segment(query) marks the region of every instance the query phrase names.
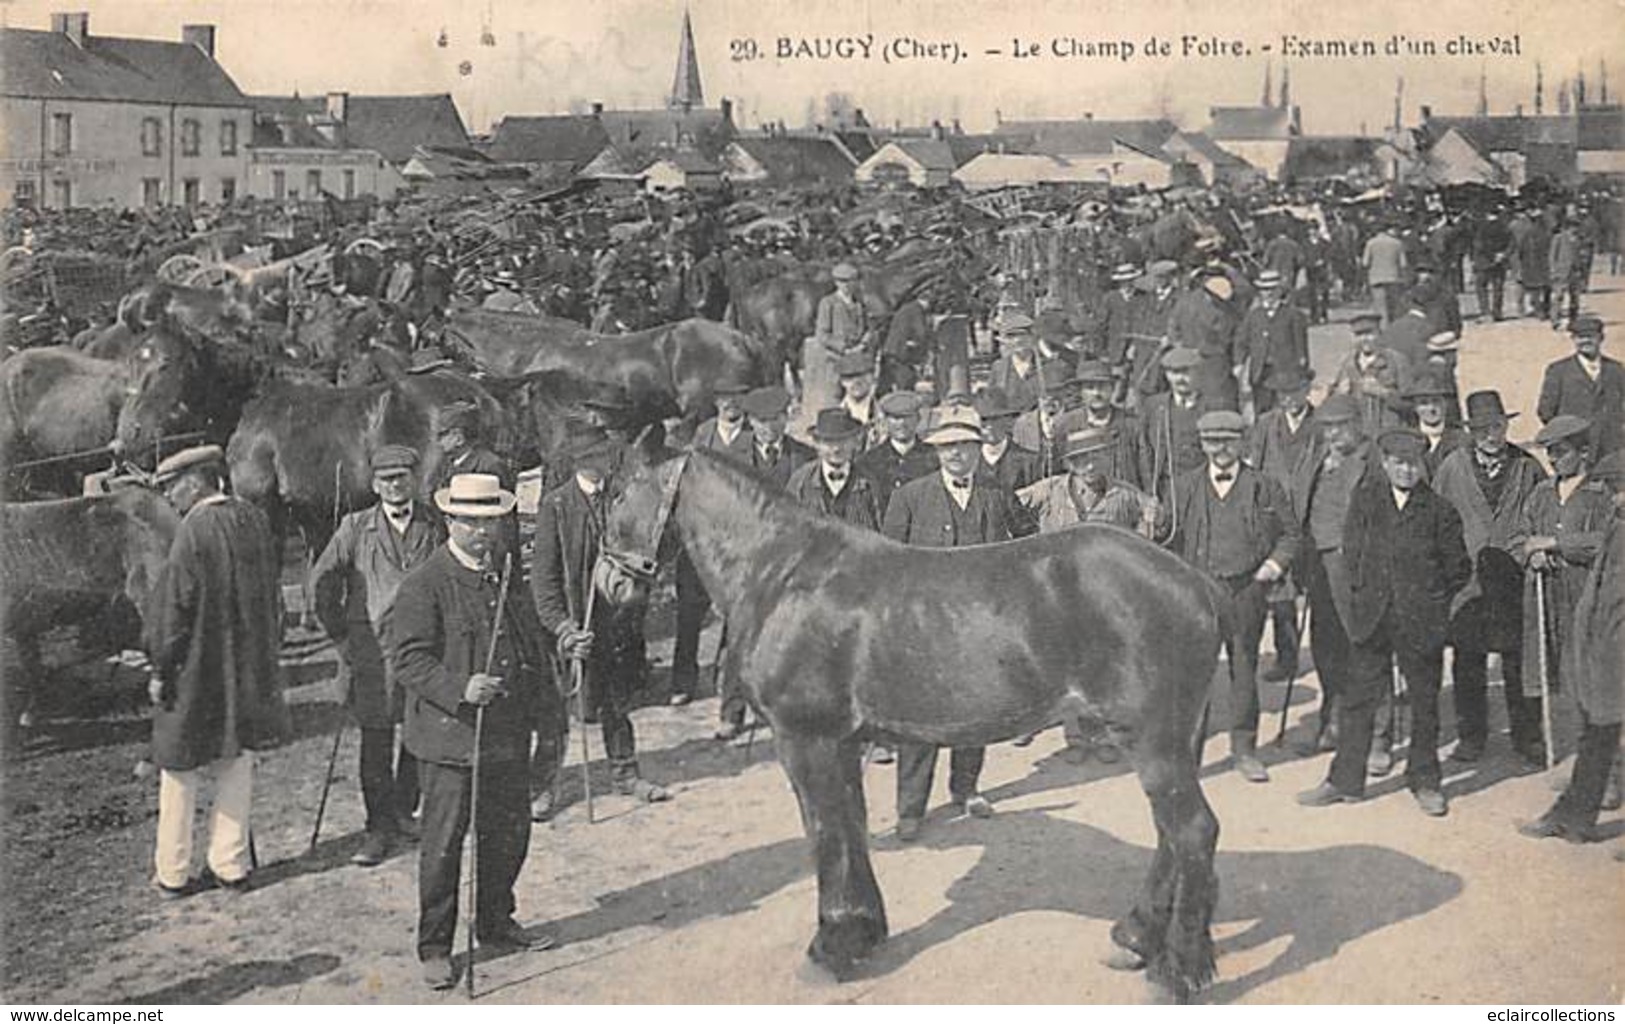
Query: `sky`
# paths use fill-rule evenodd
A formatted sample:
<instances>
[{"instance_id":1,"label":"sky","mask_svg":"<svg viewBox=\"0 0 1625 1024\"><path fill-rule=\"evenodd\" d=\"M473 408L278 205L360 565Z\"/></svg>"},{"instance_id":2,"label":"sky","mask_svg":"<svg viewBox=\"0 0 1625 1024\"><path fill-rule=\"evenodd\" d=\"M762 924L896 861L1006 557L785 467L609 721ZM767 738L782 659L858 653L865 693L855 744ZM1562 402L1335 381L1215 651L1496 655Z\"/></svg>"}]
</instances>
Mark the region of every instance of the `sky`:
<instances>
[{"instance_id":1,"label":"sky","mask_svg":"<svg viewBox=\"0 0 1625 1024\"><path fill-rule=\"evenodd\" d=\"M1625 3L1604 0L1428 0L1426 4L1388 0L1047 0L690 0L705 99L733 98L737 121L746 127L777 119L798 128L830 93L844 93L878 125L960 121L967 131L989 130L999 119L1170 116L1185 128L1202 128L1210 105L1256 105L1267 69L1279 88L1283 35L1305 43L1370 39L1380 50L1396 35L1435 43L1437 54L1288 60L1292 96L1309 134L1377 133L1392 120L1397 79L1402 78L1405 123L1414 123L1421 103L1440 113L1474 113L1482 72L1492 113L1510 113L1519 102L1532 114L1536 63L1544 65L1546 113L1556 113L1559 82L1584 72L1589 100L1597 99L1599 60L1613 54L1620 66L1609 69L1610 100L1625 88ZM569 112L596 100L608 106L660 106L671 88L683 9L682 0L273 0L0 0L7 25L45 29L53 10L87 10L95 33L177 39L184 23L214 23L218 29L217 57L245 92L279 94L452 92L471 130L482 131L504 114ZM960 47L961 60L882 60L881 48L900 38ZM1050 51L1057 37L1085 46L1109 40L1133 44L1132 57L1058 57ZM781 39L813 48L841 39L851 59L779 58ZM1516 39L1518 54L1445 55L1446 43L1461 37L1474 44ZM1184 36L1242 45L1241 55L1184 56ZM1167 57L1143 54L1152 37L1172 45ZM1039 56L1015 58L1015 47L1037 47ZM870 40L869 60L854 40ZM480 45L487 27L496 45Z\"/></svg>"}]
</instances>

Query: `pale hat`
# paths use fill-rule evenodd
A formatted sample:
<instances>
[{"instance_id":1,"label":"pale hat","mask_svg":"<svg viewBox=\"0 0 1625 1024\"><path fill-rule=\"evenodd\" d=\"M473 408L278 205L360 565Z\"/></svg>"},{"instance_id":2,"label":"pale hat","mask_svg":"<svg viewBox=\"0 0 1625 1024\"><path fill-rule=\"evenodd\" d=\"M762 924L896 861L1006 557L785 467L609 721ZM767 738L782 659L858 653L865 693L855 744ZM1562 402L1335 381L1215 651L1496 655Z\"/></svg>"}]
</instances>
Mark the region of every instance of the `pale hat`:
<instances>
[{"instance_id":1,"label":"pale hat","mask_svg":"<svg viewBox=\"0 0 1625 1024\"><path fill-rule=\"evenodd\" d=\"M517 502L516 495L502 488L499 477L489 474L459 474L452 477L447 487L436 491L434 497L436 506L449 517L498 517L512 512Z\"/></svg>"},{"instance_id":2,"label":"pale hat","mask_svg":"<svg viewBox=\"0 0 1625 1024\"><path fill-rule=\"evenodd\" d=\"M225 458L223 449L217 445L202 445L188 448L175 452L158 463L155 470L155 483L159 486L163 486L190 470L197 467L215 464L223 464Z\"/></svg>"},{"instance_id":3,"label":"pale hat","mask_svg":"<svg viewBox=\"0 0 1625 1024\"><path fill-rule=\"evenodd\" d=\"M967 442L983 442L985 437L981 415L973 408L962 406L944 406L934 410L931 421L922 438L925 443L933 445L943 445Z\"/></svg>"}]
</instances>

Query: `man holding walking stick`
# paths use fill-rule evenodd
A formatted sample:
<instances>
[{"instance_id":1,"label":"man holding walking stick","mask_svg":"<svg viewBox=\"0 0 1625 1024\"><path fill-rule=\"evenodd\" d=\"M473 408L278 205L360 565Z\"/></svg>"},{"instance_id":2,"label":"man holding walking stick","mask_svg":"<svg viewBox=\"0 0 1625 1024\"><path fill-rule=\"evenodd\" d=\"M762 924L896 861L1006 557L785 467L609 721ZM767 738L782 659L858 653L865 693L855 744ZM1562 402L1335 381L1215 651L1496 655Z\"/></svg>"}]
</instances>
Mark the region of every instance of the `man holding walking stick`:
<instances>
[{"instance_id":1,"label":"man holding walking stick","mask_svg":"<svg viewBox=\"0 0 1625 1024\"><path fill-rule=\"evenodd\" d=\"M461 474L435 493L435 505L446 516L448 540L401 584L393 619L396 669L406 694L406 745L420 763L423 802L419 874L420 908L417 946L426 984L438 990L454 987L457 978L451 959L458 909L462 845L474 816L477 890L474 894L474 932L482 946L511 950L549 948L553 937L529 935L514 919L514 885L526 856L530 834L528 771L531 734L547 683L546 649L540 625L521 588L510 587L505 601L500 600L502 567L494 563L504 516L512 511L517 500L493 475ZM471 814L475 773L480 796L477 813Z\"/></svg>"}]
</instances>

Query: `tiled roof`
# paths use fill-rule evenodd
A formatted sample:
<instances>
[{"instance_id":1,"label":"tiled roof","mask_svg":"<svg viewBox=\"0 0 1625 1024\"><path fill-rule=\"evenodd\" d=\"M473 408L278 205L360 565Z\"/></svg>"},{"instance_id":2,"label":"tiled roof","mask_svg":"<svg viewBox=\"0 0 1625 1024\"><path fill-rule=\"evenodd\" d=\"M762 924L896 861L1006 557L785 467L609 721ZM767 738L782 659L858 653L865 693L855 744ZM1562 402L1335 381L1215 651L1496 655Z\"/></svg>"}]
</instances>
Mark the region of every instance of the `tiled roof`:
<instances>
[{"instance_id":1,"label":"tiled roof","mask_svg":"<svg viewBox=\"0 0 1625 1024\"><path fill-rule=\"evenodd\" d=\"M10 96L216 106L247 107L249 102L225 70L196 46L189 43L89 35L82 49L63 33L24 29L0 29L0 94Z\"/></svg>"},{"instance_id":2,"label":"tiled roof","mask_svg":"<svg viewBox=\"0 0 1625 1024\"><path fill-rule=\"evenodd\" d=\"M856 163L831 136L741 136L733 142L767 171L770 181L777 184L813 181L838 182L851 182Z\"/></svg>"},{"instance_id":3,"label":"tiled roof","mask_svg":"<svg viewBox=\"0 0 1625 1024\"><path fill-rule=\"evenodd\" d=\"M1574 145L1578 140L1576 119L1569 116L1549 116L1527 117L1515 115L1495 115L1466 117L1434 116L1422 126L1423 134L1432 143L1452 127L1483 153L1518 152L1531 145Z\"/></svg>"},{"instance_id":4,"label":"tiled roof","mask_svg":"<svg viewBox=\"0 0 1625 1024\"><path fill-rule=\"evenodd\" d=\"M623 151L641 152L690 145L709 157L717 158L733 136L733 127L720 108L699 108L686 111L675 108L642 110L604 110L597 116L607 135L610 144Z\"/></svg>"},{"instance_id":5,"label":"tiled roof","mask_svg":"<svg viewBox=\"0 0 1625 1024\"><path fill-rule=\"evenodd\" d=\"M400 163L410 158L417 146L467 147L470 143L466 128L451 96L446 93L435 94L391 96L349 96L347 100L346 136L351 146L375 150L392 163Z\"/></svg>"},{"instance_id":6,"label":"tiled roof","mask_svg":"<svg viewBox=\"0 0 1625 1024\"><path fill-rule=\"evenodd\" d=\"M1158 151L1178 129L1167 119L1143 120L1099 120L1088 118L1070 120L1004 121L995 129L998 135L1026 137L1028 149L1035 152L1061 156L1072 154L1104 155L1111 153L1117 141L1148 153Z\"/></svg>"},{"instance_id":7,"label":"tiled roof","mask_svg":"<svg viewBox=\"0 0 1625 1024\"><path fill-rule=\"evenodd\" d=\"M1625 107L1614 105L1582 108L1578 114L1577 132L1579 149L1588 151L1625 149Z\"/></svg>"},{"instance_id":8,"label":"tiled roof","mask_svg":"<svg viewBox=\"0 0 1625 1024\"><path fill-rule=\"evenodd\" d=\"M589 115L558 115L554 116L507 116L497 123L486 151L493 159L504 162L533 163L568 163L577 168L589 162L609 144L609 136L599 119Z\"/></svg>"}]
</instances>

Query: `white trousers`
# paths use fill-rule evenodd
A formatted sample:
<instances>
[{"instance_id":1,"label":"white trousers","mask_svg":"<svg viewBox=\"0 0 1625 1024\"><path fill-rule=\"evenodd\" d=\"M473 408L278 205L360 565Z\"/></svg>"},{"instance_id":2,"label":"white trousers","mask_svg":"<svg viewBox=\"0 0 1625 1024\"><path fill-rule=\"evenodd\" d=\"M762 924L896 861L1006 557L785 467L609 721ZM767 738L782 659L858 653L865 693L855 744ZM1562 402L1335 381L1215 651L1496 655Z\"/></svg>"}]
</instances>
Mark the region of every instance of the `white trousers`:
<instances>
[{"instance_id":1,"label":"white trousers","mask_svg":"<svg viewBox=\"0 0 1625 1024\"><path fill-rule=\"evenodd\" d=\"M208 868L222 881L235 882L247 876L251 869L249 842L254 758L251 752L195 769L181 771L161 770L155 861L156 878L162 885L173 888L183 887L192 875L193 825L200 792L211 778L215 788L209 814Z\"/></svg>"}]
</instances>

